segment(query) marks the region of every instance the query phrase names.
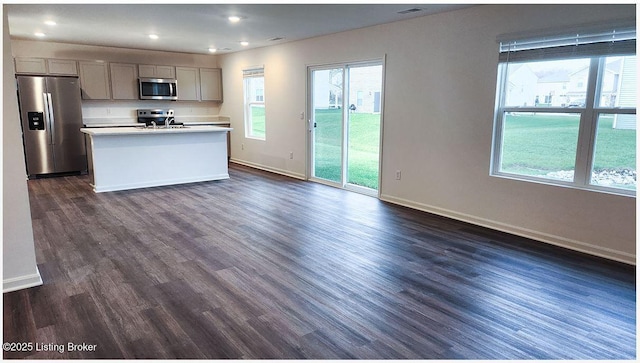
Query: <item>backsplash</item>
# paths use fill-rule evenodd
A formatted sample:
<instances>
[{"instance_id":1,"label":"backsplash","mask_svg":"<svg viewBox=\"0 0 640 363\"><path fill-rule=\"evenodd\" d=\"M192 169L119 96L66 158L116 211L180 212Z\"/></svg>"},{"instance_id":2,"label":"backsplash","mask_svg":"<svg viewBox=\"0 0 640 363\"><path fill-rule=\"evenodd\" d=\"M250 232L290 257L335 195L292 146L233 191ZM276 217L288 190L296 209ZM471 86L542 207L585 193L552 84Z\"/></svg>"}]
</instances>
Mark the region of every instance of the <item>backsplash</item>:
<instances>
[{"instance_id":1,"label":"backsplash","mask_svg":"<svg viewBox=\"0 0 640 363\"><path fill-rule=\"evenodd\" d=\"M83 119L85 125L94 125L98 124L103 125L116 125L137 123L137 109L151 109L158 108L174 110L176 122L193 121L217 121L219 118L219 107L211 105L213 103L193 102L151 101L122 101L105 103L104 101L83 101L82 105Z\"/></svg>"}]
</instances>

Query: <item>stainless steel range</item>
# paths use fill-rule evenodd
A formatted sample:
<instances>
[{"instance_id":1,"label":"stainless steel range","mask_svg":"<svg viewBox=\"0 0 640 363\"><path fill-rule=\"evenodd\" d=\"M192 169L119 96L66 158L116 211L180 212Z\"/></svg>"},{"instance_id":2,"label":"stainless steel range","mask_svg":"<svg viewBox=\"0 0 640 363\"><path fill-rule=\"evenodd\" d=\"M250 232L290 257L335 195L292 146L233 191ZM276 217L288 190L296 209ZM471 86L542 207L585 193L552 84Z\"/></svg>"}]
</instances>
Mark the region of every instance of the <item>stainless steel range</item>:
<instances>
[{"instance_id":1,"label":"stainless steel range","mask_svg":"<svg viewBox=\"0 0 640 363\"><path fill-rule=\"evenodd\" d=\"M137 117L138 123L143 123L147 126L151 126L172 125L176 124L174 117L174 109L137 109Z\"/></svg>"}]
</instances>

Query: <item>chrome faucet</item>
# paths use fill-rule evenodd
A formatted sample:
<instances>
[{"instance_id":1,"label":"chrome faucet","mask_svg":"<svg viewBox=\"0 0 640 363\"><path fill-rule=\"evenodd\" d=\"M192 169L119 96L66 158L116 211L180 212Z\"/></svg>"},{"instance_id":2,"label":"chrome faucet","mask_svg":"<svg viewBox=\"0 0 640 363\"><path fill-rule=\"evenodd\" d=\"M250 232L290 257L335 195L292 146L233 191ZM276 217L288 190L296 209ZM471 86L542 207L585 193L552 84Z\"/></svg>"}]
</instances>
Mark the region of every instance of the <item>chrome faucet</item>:
<instances>
[{"instance_id":1,"label":"chrome faucet","mask_svg":"<svg viewBox=\"0 0 640 363\"><path fill-rule=\"evenodd\" d=\"M165 126L167 129L170 128L170 123L172 123L168 120L172 117L168 116L165 119Z\"/></svg>"},{"instance_id":2,"label":"chrome faucet","mask_svg":"<svg viewBox=\"0 0 640 363\"><path fill-rule=\"evenodd\" d=\"M153 127L153 129L156 129L157 127L157 125L155 121L151 121L151 123Z\"/></svg>"}]
</instances>

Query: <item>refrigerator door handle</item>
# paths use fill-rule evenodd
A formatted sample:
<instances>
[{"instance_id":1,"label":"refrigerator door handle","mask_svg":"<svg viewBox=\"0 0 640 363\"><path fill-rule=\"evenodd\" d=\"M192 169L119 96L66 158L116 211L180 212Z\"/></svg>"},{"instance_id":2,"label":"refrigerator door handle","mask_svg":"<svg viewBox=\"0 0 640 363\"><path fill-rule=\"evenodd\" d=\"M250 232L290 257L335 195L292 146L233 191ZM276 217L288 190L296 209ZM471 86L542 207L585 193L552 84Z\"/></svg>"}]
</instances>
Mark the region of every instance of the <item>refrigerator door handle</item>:
<instances>
[{"instance_id":1,"label":"refrigerator door handle","mask_svg":"<svg viewBox=\"0 0 640 363\"><path fill-rule=\"evenodd\" d=\"M55 122L53 108L52 98L51 93L47 93L47 102L46 104L50 127L51 143L51 144L55 144Z\"/></svg>"},{"instance_id":2,"label":"refrigerator door handle","mask_svg":"<svg viewBox=\"0 0 640 363\"><path fill-rule=\"evenodd\" d=\"M47 95L47 93L42 93L44 109L43 115L44 113L45 128L50 133L52 129L51 127L51 123L49 115L49 103ZM49 140L48 144L52 143L51 135L49 133Z\"/></svg>"}]
</instances>

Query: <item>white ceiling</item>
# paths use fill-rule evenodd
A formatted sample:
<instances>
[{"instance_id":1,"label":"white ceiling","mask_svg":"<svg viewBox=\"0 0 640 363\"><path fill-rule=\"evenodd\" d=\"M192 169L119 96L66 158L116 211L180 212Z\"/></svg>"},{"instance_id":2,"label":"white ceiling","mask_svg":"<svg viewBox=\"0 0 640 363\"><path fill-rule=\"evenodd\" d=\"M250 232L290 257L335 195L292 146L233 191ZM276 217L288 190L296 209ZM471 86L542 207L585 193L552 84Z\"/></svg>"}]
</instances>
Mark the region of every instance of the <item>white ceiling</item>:
<instances>
[{"instance_id":1,"label":"white ceiling","mask_svg":"<svg viewBox=\"0 0 640 363\"><path fill-rule=\"evenodd\" d=\"M220 49L217 54L271 45L432 14L459 9L470 5L432 4L283 4L270 5L266 4L241 5L237 4L113 4L6 4L4 8L8 15L10 34L13 39L24 39L166 51L209 54L208 47ZM226 19L232 15L243 17L239 23L232 24ZM406 14L397 12L415 8L422 10ZM153 32L160 37L154 41L147 36ZM58 23L53 26L44 24L48 19ZM39 38L35 36L36 32L46 33L45 37ZM249 46L241 46L239 41L249 41ZM277 37L285 38L282 40L269 40Z\"/></svg>"}]
</instances>

